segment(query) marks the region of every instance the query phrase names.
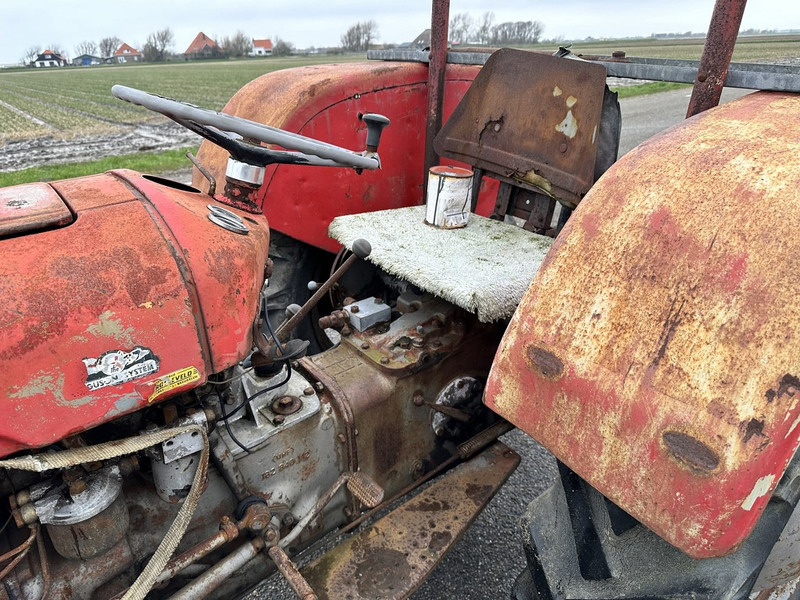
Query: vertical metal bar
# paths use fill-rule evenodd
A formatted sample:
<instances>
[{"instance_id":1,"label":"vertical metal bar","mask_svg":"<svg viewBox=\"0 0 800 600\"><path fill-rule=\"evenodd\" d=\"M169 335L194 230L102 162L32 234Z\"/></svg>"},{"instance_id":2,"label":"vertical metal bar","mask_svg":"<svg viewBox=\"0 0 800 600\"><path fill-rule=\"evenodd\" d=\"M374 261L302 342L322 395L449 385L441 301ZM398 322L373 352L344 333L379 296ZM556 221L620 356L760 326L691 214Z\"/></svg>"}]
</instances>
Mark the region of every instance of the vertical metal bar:
<instances>
[{"instance_id":1,"label":"vertical metal bar","mask_svg":"<svg viewBox=\"0 0 800 600\"><path fill-rule=\"evenodd\" d=\"M423 187L426 193L423 197L423 203L427 193L427 182L429 168L438 164L439 158L433 146L434 139L442 126L442 117L447 51L450 0L433 0L432 5L431 34L431 42L429 60L428 89L427 117L423 182Z\"/></svg>"},{"instance_id":2,"label":"vertical metal bar","mask_svg":"<svg viewBox=\"0 0 800 600\"><path fill-rule=\"evenodd\" d=\"M687 118L718 105L744 12L746 0L717 0L715 6L705 43L704 48L687 113Z\"/></svg>"}]
</instances>

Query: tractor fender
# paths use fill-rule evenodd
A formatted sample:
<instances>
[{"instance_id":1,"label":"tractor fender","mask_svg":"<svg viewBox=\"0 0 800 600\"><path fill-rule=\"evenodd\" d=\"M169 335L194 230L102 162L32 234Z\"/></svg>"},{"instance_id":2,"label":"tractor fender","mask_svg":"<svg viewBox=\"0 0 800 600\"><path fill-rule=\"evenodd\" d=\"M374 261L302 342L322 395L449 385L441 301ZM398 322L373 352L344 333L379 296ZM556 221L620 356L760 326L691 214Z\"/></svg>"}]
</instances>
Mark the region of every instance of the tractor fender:
<instances>
[{"instance_id":1,"label":"tractor fender","mask_svg":"<svg viewBox=\"0 0 800 600\"><path fill-rule=\"evenodd\" d=\"M800 95L760 91L693 117L638 146L614 165L587 194L552 247L510 323L496 356L486 391L486 404L535 438L604 495L674 545L697 559L730 554L753 528L797 448L800 437L800 245L800 127Z\"/></svg>"}]
</instances>

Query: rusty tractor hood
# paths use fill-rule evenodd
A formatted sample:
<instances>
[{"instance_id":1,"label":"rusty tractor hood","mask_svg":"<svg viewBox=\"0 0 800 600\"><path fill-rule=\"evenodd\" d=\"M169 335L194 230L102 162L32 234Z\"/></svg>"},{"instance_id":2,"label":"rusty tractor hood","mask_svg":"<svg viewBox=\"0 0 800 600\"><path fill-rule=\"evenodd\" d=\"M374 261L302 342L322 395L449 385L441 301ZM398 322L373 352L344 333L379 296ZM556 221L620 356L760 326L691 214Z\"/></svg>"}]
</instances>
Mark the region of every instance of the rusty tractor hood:
<instances>
[{"instance_id":1,"label":"rusty tractor hood","mask_svg":"<svg viewBox=\"0 0 800 600\"><path fill-rule=\"evenodd\" d=\"M698 558L723 555L731 551L749 534L796 449L800 435L800 304L795 300L800 293L800 197L800 128L800 95L760 92L703 113L649 140L622 158L588 193L556 241L515 314L498 351L487 389L486 404L534 437L602 493L675 546Z\"/></svg>"},{"instance_id":2,"label":"rusty tractor hood","mask_svg":"<svg viewBox=\"0 0 800 600\"><path fill-rule=\"evenodd\" d=\"M23 449L41 447L203 383L208 375L237 363L251 348L250 327L257 311L269 236L264 217L247 215L249 234L236 234L210 222L208 215L213 199L189 187L128 171L113 171L104 175L0 189L0 296L0 415L0 457Z\"/></svg>"}]
</instances>

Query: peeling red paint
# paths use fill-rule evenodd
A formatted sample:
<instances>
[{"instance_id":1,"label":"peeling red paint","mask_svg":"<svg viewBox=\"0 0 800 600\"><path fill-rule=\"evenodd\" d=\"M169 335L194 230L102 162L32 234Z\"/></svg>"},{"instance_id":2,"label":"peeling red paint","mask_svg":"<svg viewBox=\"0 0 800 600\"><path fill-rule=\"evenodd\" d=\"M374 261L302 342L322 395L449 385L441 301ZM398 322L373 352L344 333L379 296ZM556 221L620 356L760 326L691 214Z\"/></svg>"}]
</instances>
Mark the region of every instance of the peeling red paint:
<instances>
[{"instance_id":1,"label":"peeling red paint","mask_svg":"<svg viewBox=\"0 0 800 600\"><path fill-rule=\"evenodd\" d=\"M206 218L208 197L163 186L132 172L117 172L51 184L79 216L70 226L0 241L0 293L4 299L0 312L0 398L5 398L10 410L23 405L11 418L0 422L0 456L25 448L39 447L144 406L149 396L143 384L162 375L195 366L202 384L211 368L218 372L242 358L250 348L250 326L255 315L269 239L264 218L250 219L252 233L245 237L225 231ZM131 380L112 380L98 365L104 355L111 360L136 360L124 368ZM157 400L181 391L178 386ZM240 297L232 289L240 288Z\"/></svg>"}]
</instances>

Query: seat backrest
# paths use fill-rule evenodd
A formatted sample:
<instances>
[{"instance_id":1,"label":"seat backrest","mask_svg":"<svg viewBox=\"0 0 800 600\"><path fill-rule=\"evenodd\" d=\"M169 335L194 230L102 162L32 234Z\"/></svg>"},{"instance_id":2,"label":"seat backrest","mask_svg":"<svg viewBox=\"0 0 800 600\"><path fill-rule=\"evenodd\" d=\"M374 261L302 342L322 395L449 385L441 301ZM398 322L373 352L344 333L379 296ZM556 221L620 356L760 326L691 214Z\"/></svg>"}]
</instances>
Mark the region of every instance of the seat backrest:
<instances>
[{"instance_id":1,"label":"seat backrest","mask_svg":"<svg viewBox=\"0 0 800 600\"><path fill-rule=\"evenodd\" d=\"M467 163L475 169L475 193L479 190L483 175L501 181L493 217L503 219L508 215L516 217L526 229L540 233L548 232L557 201L569 208L575 207L599 175L596 167L601 163L600 174L616 159L619 135L619 109L615 94L607 92L605 67L581 60L571 60L533 52L504 48L493 53L435 140L435 149L442 156ZM611 139L598 155L598 149L604 137Z\"/></svg>"}]
</instances>

